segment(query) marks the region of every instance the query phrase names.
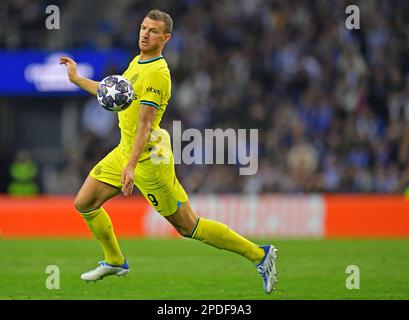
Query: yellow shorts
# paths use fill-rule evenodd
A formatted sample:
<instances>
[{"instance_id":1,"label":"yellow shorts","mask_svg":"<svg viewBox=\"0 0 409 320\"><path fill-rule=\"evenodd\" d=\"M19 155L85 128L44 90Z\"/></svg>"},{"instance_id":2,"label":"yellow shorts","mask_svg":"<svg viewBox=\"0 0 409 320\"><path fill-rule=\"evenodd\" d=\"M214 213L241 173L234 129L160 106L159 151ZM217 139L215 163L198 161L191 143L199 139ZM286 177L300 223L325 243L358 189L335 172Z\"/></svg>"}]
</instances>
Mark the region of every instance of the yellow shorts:
<instances>
[{"instance_id":1,"label":"yellow shorts","mask_svg":"<svg viewBox=\"0 0 409 320\"><path fill-rule=\"evenodd\" d=\"M163 216L167 216L175 213L180 204L188 200L188 196L176 177L174 166L174 161L170 146L170 137L169 140L169 157L165 163L156 163L149 158L145 160L139 161L136 167L134 175L134 185L138 188L154 209ZM97 180L122 189L121 178L122 170L126 165L128 160L119 147L117 147L98 163L94 167L90 172L90 176Z\"/></svg>"}]
</instances>

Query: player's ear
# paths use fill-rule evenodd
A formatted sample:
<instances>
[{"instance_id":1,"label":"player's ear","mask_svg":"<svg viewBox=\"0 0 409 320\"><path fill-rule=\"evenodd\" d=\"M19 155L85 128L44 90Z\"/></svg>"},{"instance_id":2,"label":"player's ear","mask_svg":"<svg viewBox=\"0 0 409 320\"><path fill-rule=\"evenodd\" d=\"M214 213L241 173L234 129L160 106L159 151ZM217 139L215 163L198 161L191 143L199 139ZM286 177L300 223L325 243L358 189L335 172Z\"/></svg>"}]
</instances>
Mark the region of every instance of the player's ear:
<instances>
[{"instance_id":1,"label":"player's ear","mask_svg":"<svg viewBox=\"0 0 409 320\"><path fill-rule=\"evenodd\" d=\"M164 40L164 44L166 44L171 38L171 34L165 34L164 37L165 37Z\"/></svg>"}]
</instances>

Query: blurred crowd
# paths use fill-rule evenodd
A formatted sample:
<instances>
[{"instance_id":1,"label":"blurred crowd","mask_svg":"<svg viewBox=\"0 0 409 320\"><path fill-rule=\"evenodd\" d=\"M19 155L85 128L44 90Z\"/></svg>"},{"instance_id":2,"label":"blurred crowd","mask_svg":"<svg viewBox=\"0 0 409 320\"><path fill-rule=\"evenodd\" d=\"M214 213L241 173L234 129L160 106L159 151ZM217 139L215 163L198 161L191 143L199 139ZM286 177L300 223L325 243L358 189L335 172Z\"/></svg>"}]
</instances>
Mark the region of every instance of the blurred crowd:
<instances>
[{"instance_id":1,"label":"blurred crowd","mask_svg":"<svg viewBox=\"0 0 409 320\"><path fill-rule=\"evenodd\" d=\"M300 193L305 192L402 193L409 184L409 0L366 0L353 2L360 8L360 30L348 30L345 25L347 1L317 0L270 1L266 0L183 0L154 1L147 6L145 1L128 1L119 18L111 22L104 44L124 48L137 55L137 31L141 21L149 9L157 7L171 14L175 23L172 39L163 52L171 70L173 82L173 95L161 125L172 133L172 120L182 120L183 128L212 129L242 128L259 130L259 170L253 176L239 176L239 165L176 165L179 178L189 193L204 192L279 192ZM117 141L116 119L107 115L103 122L95 122L96 102L89 102L83 109L82 127L84 134L81 159L86 159L87 163L78 174L80 182L94 162L101 158Z\"/></svg>"}]
</instances>

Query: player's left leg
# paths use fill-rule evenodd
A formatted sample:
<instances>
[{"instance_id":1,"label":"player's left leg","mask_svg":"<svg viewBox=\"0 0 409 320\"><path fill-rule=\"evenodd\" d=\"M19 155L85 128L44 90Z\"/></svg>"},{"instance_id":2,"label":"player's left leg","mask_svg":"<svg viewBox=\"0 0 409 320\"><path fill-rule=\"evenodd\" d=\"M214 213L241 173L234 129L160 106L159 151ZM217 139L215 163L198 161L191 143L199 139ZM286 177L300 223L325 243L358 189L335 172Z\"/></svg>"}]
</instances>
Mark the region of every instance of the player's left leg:
<instances>
[{"instance_id":1,"label":"player's left leg","mask_svg":"<svg viewBox=\"0 0 409 320\"><path fill-rule=\"evenodd\" d=\"M124 258L115 235L112 223L109 216L102 206L106 201L119 194L120 190L117 188L97 180L90 176L88 176L79 191L74 201L74 207L78 210L94 236L99 242L103 250L106 262L115 265L120 265L124 263Z\"/></svg>"},{"instance_id":2,"label":"player's left leg","mask_svg":"<svg viewBox=\"0 0 409 320\"><path fill-rule=\"evenodd\" d=\"M109 216L102 206L107 201L120 193L120 183L122 163L117 148L113 150L92 169L89 175L75 198L74 205L81 214L89 228L102 247L104 254L104 261L101 261L96 268L82 274L81 279L88 281L96 281L102 279L106 276L113 275L121 276L127 274L130 269L126 260L122 253L114 231L113 225Z\"/></svg>"}]
</instances>

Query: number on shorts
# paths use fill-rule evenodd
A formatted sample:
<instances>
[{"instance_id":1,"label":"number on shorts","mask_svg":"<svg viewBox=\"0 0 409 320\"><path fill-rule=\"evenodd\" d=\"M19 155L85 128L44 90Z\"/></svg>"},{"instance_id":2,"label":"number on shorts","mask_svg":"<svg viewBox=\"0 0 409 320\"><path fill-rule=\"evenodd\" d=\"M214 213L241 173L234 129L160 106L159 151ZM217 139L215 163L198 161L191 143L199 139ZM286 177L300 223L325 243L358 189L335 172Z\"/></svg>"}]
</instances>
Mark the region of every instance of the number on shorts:
<instances>
[{"instance_id":1,"label":"number on shorts","mask_svg":"<svg viewBox=\"0 0 409 320\"><path fill-rule=\"evenodd\" d=\"M155 207L156 206L158 205L158 202L153 194L147 194L147 195L149 199Z\"/></svg>"}]
</instances>

